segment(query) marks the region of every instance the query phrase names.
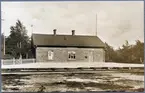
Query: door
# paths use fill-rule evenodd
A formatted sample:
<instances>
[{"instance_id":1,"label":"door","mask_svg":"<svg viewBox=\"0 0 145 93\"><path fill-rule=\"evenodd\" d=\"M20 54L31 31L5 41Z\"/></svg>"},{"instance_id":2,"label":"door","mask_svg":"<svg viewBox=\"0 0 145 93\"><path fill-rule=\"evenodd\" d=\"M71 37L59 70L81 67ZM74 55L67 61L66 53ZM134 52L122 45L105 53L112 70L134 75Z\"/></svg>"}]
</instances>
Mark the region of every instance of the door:
<instances>
[{"instance_id":1,"label":"door","mask_svg":"<svg viewBox=\"0 0 145 93\"><path fill-rule=\"evenodd\" d=\"M89 56L88 54L89 58L89 62L93 62L93 51L90 51Z\"/></svg>"},{"instance_id":2,"label":"door","mask_svg":"<svg viewBox=\"0 0 145 93\"><path fill-rule=\"evenodd\" d=\"M53 51L48 51L48 60L53 60L54 56L54 55Z\"/></svg>"}]
</instances>

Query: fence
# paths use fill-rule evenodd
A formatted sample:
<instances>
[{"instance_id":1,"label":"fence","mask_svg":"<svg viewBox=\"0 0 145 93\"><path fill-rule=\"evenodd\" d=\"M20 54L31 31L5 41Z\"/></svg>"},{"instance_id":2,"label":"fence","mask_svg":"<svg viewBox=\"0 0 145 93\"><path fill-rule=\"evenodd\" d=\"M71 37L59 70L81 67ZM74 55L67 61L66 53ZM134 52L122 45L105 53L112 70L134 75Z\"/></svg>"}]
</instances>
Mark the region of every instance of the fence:
<instances>
[{"instance_id":1,"label":"fence","mask_svg":"<svg viewBox=\"0 0 145 93\"><path fill-rule=\"evenodd\" d=\"M35 63L37 61L34 59L4 59L6 60L1 60L1 64L4 65L8 65L21 64L31 63Z\"/></svg>"}]
</instances>

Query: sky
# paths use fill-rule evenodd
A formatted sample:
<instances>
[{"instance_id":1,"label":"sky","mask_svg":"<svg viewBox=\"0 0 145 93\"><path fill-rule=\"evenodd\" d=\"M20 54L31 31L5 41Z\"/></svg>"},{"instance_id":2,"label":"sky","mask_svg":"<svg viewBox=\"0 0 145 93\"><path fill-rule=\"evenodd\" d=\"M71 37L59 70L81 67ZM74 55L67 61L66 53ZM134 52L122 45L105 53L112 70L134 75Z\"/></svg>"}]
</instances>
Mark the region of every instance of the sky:
<instances>
[{"instance_id":1,"label":"sky","mask_svg":"<svg viewBox=\"0 0 145 93\"><path fill-rule=\"evenodd\" d=\"M32 2L2 2L1 5L1 11L2 19L4 19L4 21L2 21L2 33L3 31L7 37L10 33L10 26L14 26L15 25L17 20L19 19L23 23L27 30L30 37L32 33L49 34L53 34L53 29L57 29L57 34L62 34L71 35L71 30L75 30L75 34L78 35L88 35L95 36L97 35L103 42L107 42L107 43L115 48L117 48L126 42L124 40L128 40L130 44L135 44L135 40L140 40L144 42L144 5L143 1L54 1L56 2L51 1L39 2L34 1ZM33 27L30 26L33 25Z\"/></svg>"}]
</instances>

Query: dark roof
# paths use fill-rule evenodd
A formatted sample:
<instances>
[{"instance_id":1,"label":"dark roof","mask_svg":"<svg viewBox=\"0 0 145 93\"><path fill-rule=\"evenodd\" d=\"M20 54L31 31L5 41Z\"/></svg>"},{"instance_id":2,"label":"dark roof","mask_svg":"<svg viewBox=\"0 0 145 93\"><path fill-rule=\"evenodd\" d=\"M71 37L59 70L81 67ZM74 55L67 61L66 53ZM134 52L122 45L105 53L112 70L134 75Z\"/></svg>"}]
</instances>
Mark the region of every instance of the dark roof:
<instances>
[{"instance_id":1,"label":"dark roof","mask_svg":"<svg viewBox=\"0 0 145 93\"><path fill-rule=\"evenodd\" d=\"M75 36L69 35L55 35L55 36L51 34L52 35L48 34L33 34L32 37L32 41L33 45L40 46L47 46L49 47L53 46L58 47L62 46L67 47L87 47L85 48L90 47L95 47L95 48L99 47L104 48L105 46L105 44L96 36L88 36L74 35Z\"/></svg>"}]
</instances>

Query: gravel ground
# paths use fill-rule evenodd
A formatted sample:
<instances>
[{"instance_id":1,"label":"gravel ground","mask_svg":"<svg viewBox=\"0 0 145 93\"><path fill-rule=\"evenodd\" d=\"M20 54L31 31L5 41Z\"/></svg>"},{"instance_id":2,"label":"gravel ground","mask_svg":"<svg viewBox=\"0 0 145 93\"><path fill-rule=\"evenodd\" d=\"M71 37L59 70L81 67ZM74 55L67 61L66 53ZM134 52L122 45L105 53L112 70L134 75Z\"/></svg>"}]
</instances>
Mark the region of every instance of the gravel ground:
<instances>
[{"instance_id":1,"label":"gravel ground","mask_svg":"<svg viewBox=\"0 0 145 93\"><path fill-rule=\"evenodd\" d=\"M97 71L94 73L54 73L36 74L30 75L32 74L14 75L2 75L2 92L39 92L37 91L43 92L41 91L46 92L59 91L63 92L68 91L115 91L134 92L138 91L139 92L143 92L144 90L144 75L142 74L136 75L138 74L132 74L132 72L128 72L126 73L118 71Z\"/></svg>"}]
</instances>

